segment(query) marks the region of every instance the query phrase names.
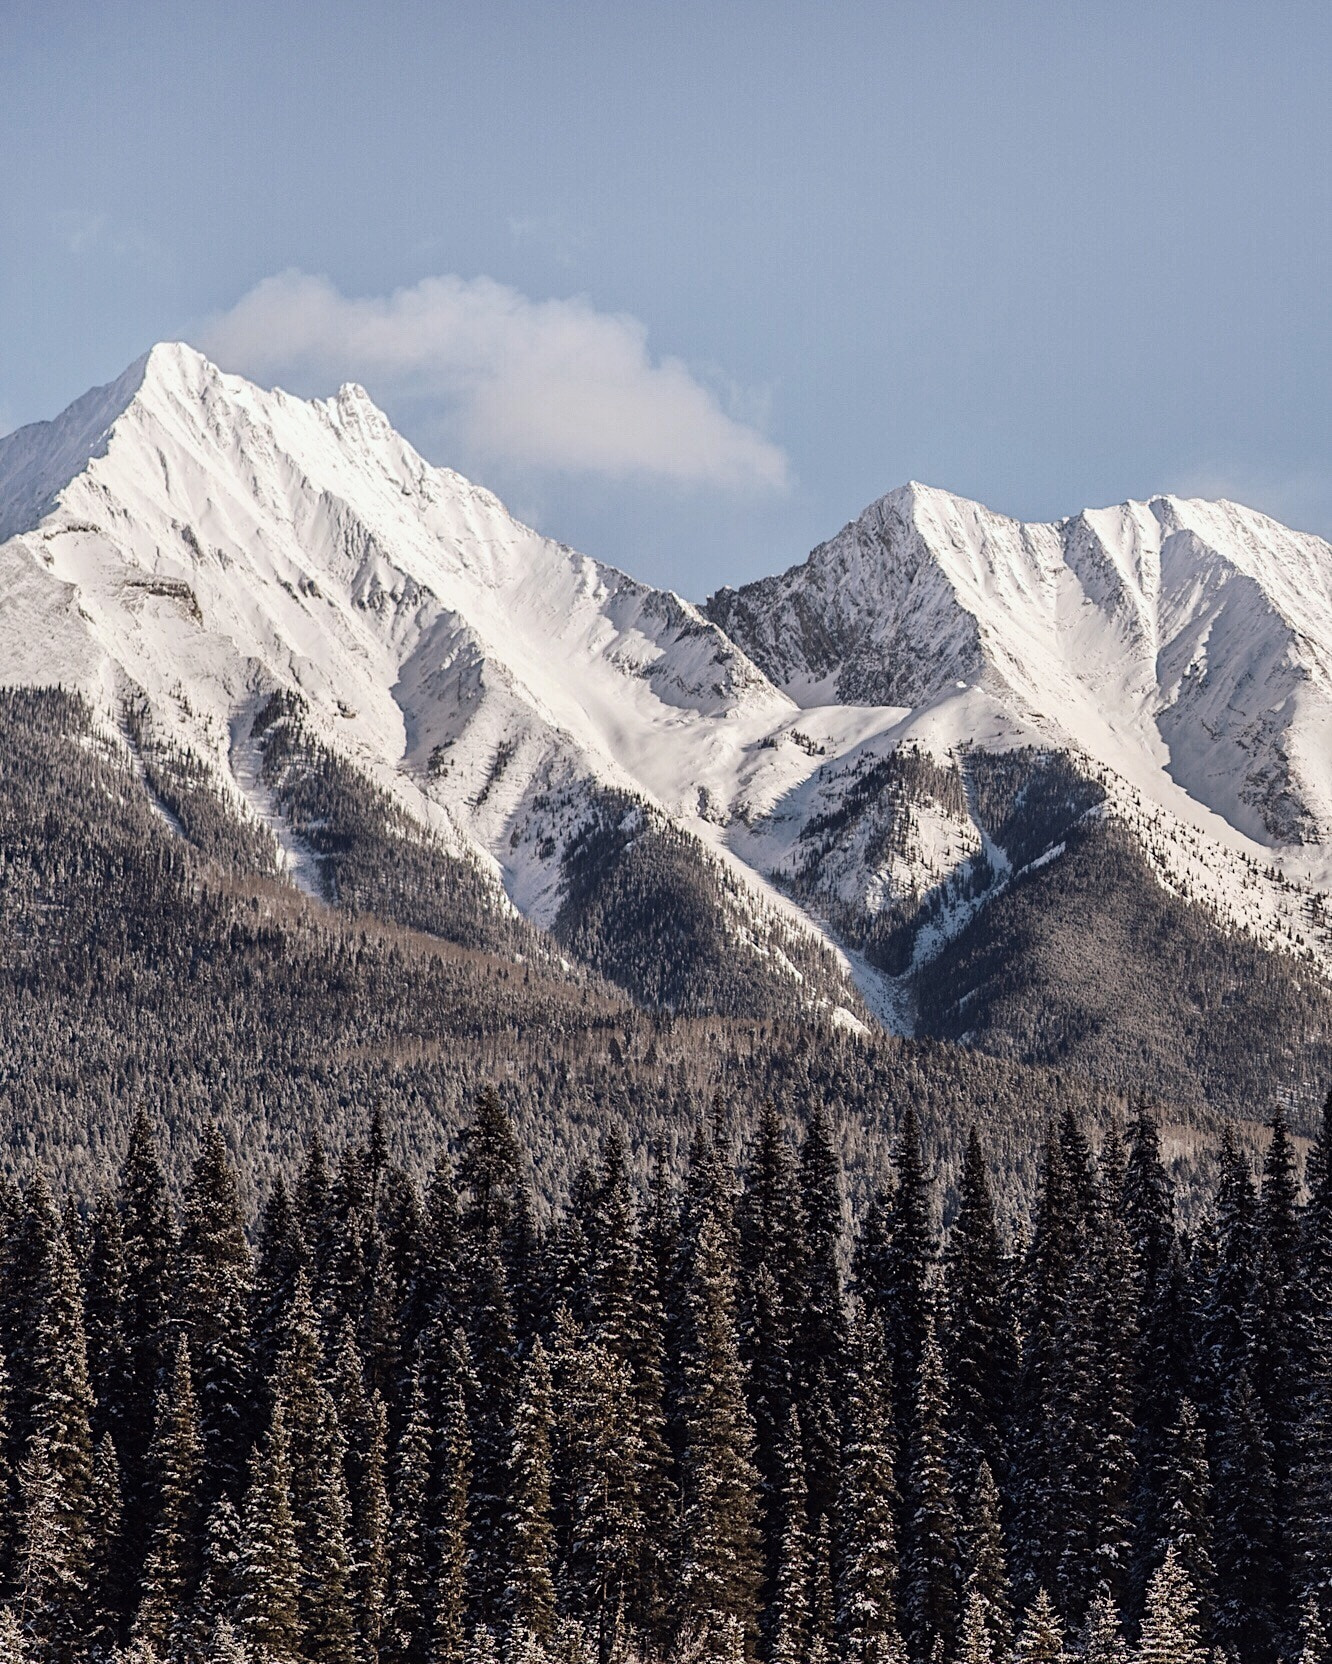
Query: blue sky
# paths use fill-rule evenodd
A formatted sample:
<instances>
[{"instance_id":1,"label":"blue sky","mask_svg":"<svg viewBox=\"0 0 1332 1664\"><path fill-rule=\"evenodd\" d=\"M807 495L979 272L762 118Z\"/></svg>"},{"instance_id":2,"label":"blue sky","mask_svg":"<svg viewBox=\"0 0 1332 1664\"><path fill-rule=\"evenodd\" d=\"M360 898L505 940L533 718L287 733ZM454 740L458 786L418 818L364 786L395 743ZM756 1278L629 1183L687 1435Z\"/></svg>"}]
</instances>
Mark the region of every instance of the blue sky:
<instances>
[{"instance_id":1,"label":"blue sky","mask_svg":"<svg viewBox=\"0 0 1332 1664\"><path fill-rule=\"evenodd\" d=\"M1332 18L1326 6L1288 4L1027 4L585 3L173 4L0 0L0 427L48 416L161 338L189 338L234 367L311 394L359 379L428 455L478 477L546 531L692 596L791 564L884 491L914 476L1033 518L1164 489L1230 495L1332 535L1332 124L1326 87Z\"/></svg>"}]
</instances>

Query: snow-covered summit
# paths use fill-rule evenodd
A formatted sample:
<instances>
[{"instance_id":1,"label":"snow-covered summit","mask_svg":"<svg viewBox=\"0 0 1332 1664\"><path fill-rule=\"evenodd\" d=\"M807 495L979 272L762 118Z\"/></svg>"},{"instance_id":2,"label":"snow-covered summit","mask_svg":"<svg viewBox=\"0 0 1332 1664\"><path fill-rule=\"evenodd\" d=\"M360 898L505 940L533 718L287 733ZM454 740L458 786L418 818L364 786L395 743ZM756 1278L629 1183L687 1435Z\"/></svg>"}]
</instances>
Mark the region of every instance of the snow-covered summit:
<instances>
[{"instance_id":1,"label":"snow-covered summit","mask_svg":"<svg viewBox=\"0 0 1332 1664\"><path fill-rule=\"evenodd\" d=\"M116 723L131 703L159 737L191 747L241 809L276 823L255 758L254 716L275 691L299 696L312 735L368 775L451 847L479 856L520 911L548 925L567 891L566 854L619 793L708 853L725 875L736 940L773 959L782 952L768 924L859 943L878 921L924 907L934 943L975 910L980 860L1000 888L1013 865L976 801L965 748L1063 751L1103 781L1110 810L1151 838L1161 878L1275 944L1297 941L1300 900L1257 871L1260 860L1322 887L1332 804L1332 549L1239 506L1161 497L1032 526L915 482L887 495L789 573L717 595L703 610L522 526L489 491L421 457L359 386L311 402L225 374L189 346L164 343L58 417L0 439L0 682L80 688ZM857 960L871 999L876 975Z\"/></svg>"},{"instance_id":2,"label":"snow-covered summit","mask_svg":"<svg viewBox=\"0 0 1332 1664\"><path fill-rule=\"evenodd\" d=\"M1161 496L1043 524L1025 524L943 491L912 483L884 497L788 573L712 597L708 612L800 703L929 704L975 684L1025 724L1078 746L1143 783L1159 769L1250 837L1275 845L1322 842L1332 826L1332 546L1240 506Z\"/></svg>"}]
</instances>

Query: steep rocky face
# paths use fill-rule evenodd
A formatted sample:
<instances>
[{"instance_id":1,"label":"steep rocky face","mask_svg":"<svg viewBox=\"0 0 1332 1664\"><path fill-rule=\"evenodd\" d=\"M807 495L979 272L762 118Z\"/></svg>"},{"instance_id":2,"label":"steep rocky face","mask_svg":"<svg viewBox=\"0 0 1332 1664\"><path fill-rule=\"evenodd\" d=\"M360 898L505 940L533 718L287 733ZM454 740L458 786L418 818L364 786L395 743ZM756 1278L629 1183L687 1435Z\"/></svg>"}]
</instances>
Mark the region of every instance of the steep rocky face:
<instances>
[{"instance_id":1,"label":"steep rocky face","mask_svg":"<svg viewBox=\"0 0 1332 1664\"><path fill-rule=\"evenodd\" d=\"M181 837L227 848L338 905L549 965L577 959L648 1004L684 1013L810 1014L960 1036L993 1049L1057 1045L1027 1009L1028 991L1060 985L1059 1010L1100 1012L1097 1043L1076 1041L1089 1068L1122 1055L1103 1035L1116 1007L1068 945L1066 862L1085 890L1098 860L1141 891L1114 962L1149 984L1154 890L1188 910L1208 970L1202 990L1161 989L1206 1005L1238 971L1223 937L1242 931L1316 1037L1322 1005L1303 989L1327 980L1332 934L1321 899L1332 880L1332 550L1237 506L1156 499L1030 526L918 484L889 494L793 570L694 606L525 528L487 491L420 458L359 387L310 403L224 375L187 346L162 346L55 420L0 439L0 684L62 684L87 695ZM1030 958L1026 980L994 976L994 943Z\"/></svg>"},{"instance_id":2,"label":"steep rocky face","mask_svg":"<svg viewBox=\"0 0 1332 1664\"><path fill-rule=\"evenodd\" d=\"M1332 547L1236 505L1162 498L1079 514L1055 525L1024 525L938 491L912 485L888 495L787 574L712 596L706 611L797 701L919 705L949 697L958 682L980 685L1013 715L1128 775L1160 770L1246 836L1274 846L1323 843L1332 822Z\"/></svg>"},{"instance_id":3,"label":"steep rocky face","mask_svg":"<svg viewBox=\"0 0 1332 1664\"><path fill-rule=\"evenodd\" d=\"M238 810L272 829L293 878L331 894L336 857L316 848L288 763L276 777L259 718L281 696L300 718L299 766L364 781L364 804L341 812L369 837L367 805L383 794L375 848L391 848L393 818L406 815L414 831L397 839L400 854L424 832L448 859L466 864L468 892L487 886L497 921L518 909L543 927L553 925L569 889L567 852L597 815L604 792L627 794L660 823L709 830L706 756L720 769L748 730L765 729L794 708L731 641L692 606L522 527L489 492L423 461L358 387L310 404L223 374L187 346L163 346L56 420L0 440L0 492L8 537L0 549L9 600L0 618L0 681L78 687L117 724L132 707L136 745L197 754ZM681 828L694 851L689 865L749 990L765 982L770 1000L858 1003L835 954L797 910L731 857L722 843Z\"/></svg>"}]
</instances>

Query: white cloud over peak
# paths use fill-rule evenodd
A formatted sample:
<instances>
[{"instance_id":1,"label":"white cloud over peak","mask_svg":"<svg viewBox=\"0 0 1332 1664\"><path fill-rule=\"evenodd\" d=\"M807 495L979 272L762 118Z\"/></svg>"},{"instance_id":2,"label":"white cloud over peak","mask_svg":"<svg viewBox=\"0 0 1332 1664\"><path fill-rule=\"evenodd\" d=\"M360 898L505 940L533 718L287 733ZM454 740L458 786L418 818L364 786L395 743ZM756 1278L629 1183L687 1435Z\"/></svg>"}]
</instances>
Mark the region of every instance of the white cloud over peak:
<instances>
[{"instance_id":1,"label":"white cloud over peak","mask_svg":"<svg viewBox=\"0 0 1332 1664\"><path fill-rule=\"evenodd\" d=\"M385 297L345 297L325 278L290 270L263 280L209 326L201 345L225 367L256 378L292 376L326 385L356 379L384 403L403 398L435 407L445 427L472 453L528 468L620 478L643 477L739 490L780 491L789 482L785 453L752 426L732 416L678 358L651 358L643 325L632 316L599 312L583 299L535 301L489 278L432 277Z\"/></svg>"}]
</instances>

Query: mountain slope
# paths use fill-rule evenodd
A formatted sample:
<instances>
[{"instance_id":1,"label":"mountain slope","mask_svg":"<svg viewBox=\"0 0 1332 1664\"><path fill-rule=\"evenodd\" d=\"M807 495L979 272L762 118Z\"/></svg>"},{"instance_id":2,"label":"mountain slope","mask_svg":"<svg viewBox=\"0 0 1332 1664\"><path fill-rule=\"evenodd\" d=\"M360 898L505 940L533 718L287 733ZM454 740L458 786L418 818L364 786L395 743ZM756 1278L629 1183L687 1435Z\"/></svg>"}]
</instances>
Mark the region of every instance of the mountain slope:
<instances>
[{"instance_id":1,"label":"mountain slope","mask_svg":"<svg viewBox=\"0 0 1332 1664\"><path fill-rule=\"evenodd\" d=\"M524 528L487 492L423 461L358 387L311 403L223 374L187 346L163 346L57 419L0 439L0 684L78 689L111 726L169 830L239 875L280 878L342 908L561 973L561 962L610 979L641 1005L676 1014L821 1019L956 1036L1001 1053L1070 1063L1122 1083L1126 1058L1140 1057L1148 1080L1198 1102L1201 1078L1137 1043L1127 988L1116 1012L1094 960L1068 952L1069 897L1098 859L1119 876L1116 971L1175 1008L1289 1030L1269 1092L1300 1099L1323 1067L1332 927L1325 910L1332 797L1332 550L1238 507L1161 498L1032 527L919 485L890 494L792 571L693 606ZM1215 1099L1247 1109L1253 1079L1238 1068L1207 1077ZM1198 949L1184 958L1150 948L1164 915ZM1032 1026L1033 1001L1062 1015ZM996 952L1024 960L997 974Z\"/></svg>"},{"instance_id":2,"label":"mountain slope","mask_svg":"<svg viewBox=\"0 0 1332 1664\"><path fill-rule=\"evenodd\" d=\"M0 683L70 685L113 715L131 709L144 758L191 753L281 847L285 871L319 892L473 944L541 951L516 915L553 927L565 907L578 840L611 798L633 797L649 831L664 833L700 807L699 767L709 750L725 759L745 728L762 730L793 707L722 633L676 596L653 590L520 526L489 493L422 461L357 387L312 404L226 376L186 346L163 346L57 420L0 440L0 498L5 502L0 573L8 598L0 625ZM677 991L681 1009L857 1006L845 969L814 927L719 846L695 846L688 863L690 899L726 947L713 969L736 968L735 987L692 982ZM656 948L637 909L610 921L630 981L645 987ZM463 903L417 905L424 885ZM370 882L373 867L410 868L384 884ZM606 930L579 936L595 960ZM282 701L278 730L265 717Z\"/></svg>"}]
</instances>

